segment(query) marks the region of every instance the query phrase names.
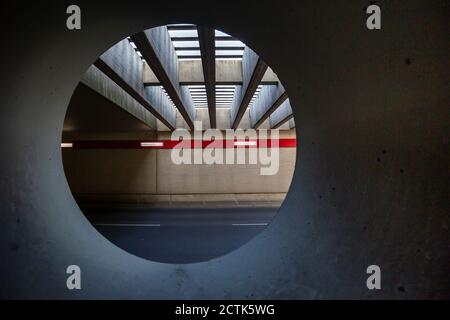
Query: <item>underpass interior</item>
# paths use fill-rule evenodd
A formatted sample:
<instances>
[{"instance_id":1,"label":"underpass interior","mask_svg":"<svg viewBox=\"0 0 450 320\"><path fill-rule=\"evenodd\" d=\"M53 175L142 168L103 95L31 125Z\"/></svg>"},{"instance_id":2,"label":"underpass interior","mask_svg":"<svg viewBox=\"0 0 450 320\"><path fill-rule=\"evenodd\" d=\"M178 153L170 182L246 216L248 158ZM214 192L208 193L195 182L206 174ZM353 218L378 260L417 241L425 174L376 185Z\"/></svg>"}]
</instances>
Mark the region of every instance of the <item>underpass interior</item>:
<instances>
[{"instance_id":1,"label":"underpass interior","mask_svg":"<svg viewBox=\"0 0 450 320\"><path fill-rule=\"evenodd\" d=\"M1 298L50 299L433 299L448 299L450 290L449 260L448 165L448 56L448 1L376 1L382 7L382 30L367 30L365 23L367 2L293 1L282 5L268 1L255 3L231 0L218 9L217 4L180 1L162 2L96 2L80 0L76 3L83 9L82 30L68 31L64 24L65 5L53 6L46 2L8 3L8 10L0 10L5 27L0 30L5 46L1 53L1 74L0 143L3 152L0 158L0 260ZM295 121L297 144L292 181L281 206L269 225L251 240L227 254L196 263L161 263L142 258L119 248L101 234L86 218L64 166L65 154L88 151L77 147L65 122L69 103L82 77L92 64L99 70L105 66L97 58L119 41L142 30L175 23L187 23L219 29L241 40L258 53L279 78L288 93ZM114 122L114 141L120 140L118 131L139 130L138 142L155 142L158 138L150 134L145 123L156 124L136 107L146 102L133 92L135 102L114 94L109 98L127 110L122 112L117 106L83 124L95 127ZM68 290L66 269L71 265L79 265L82 271L82 290ZM366 270L371 265L381 266L382 290L368 290ZM106 90L128 87L111 73L103 73L112 81L100 88ZM181 120L192 115L186 108L176 119L163 125L177 127L185 126ZM81 80L94 86L100 74L96 71ZM61 147L61 142L72 142L72 151ZM134 43L148 49L142 36ZM167 112L159 121L173 116L175 112ZM171 99L177 111L181 101ZM177 91L174 83L168 93L172 95ZM209 120L209 108L204 117Z\"/></svg>"},{"instance_id":2,"label":"underpass interior","mask_svg":"<svg viewBox=\"0 0 450 320\"><path fill-rule=\"evenodd\" d=\"M190 24L178 24L154 28L122 40L105 52L83 76L72 97L66 113L61 143L64 169L71 191L82 211L97 230L115 245L133 254L150 260L169 263L188 263L206 261L228 253L246 243L268 225L280 207L288 191L294 171L297 143L293 116L287 93L275 73L245 44L224 32ZM187 160L180 164L171 158L178 155ZM206 153L214 157L209 163ZM162 43L169 44L162 52ZM175 79L179 85L173 85L171 79ZM180 138L184 144L177 148ZM274 171L264 174L264 170ZM158 58L168 56L172 59Z\"/></svg>"}]
</instances>

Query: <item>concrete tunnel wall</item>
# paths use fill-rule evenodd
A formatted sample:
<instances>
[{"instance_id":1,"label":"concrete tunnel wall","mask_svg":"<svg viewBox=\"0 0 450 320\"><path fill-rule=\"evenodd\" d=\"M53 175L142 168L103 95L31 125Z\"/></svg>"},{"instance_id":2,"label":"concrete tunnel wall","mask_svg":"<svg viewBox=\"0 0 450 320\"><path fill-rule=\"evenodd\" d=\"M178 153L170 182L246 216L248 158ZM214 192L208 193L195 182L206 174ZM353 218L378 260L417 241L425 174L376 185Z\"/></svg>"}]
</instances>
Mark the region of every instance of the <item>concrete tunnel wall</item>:
<instances>
[{"instance_id":1,"label":"concrete tunnel wall","mask_svg":"<svg viewBox=\"0 0 450 320\"><path fill-rule=\"evenodd\" d=\"M216 108L216 123L217 129L224 130L231 128L231 119L230 114L232 110L228 109ZM205 109L197 109L196 114L195 121L202 121L202 130L210 129L209 116L208 111L205 107ZM241 121L238 128L246 130L251 128L250 113L248 108L243 115ZM176 119L177 128L189 129L189 128L179 112L177 112ZM157 131L170 131L164 124L157 120ZM269 119L265 120L259 128L260 129L270 129ZM283 125L279 127L280 133L284 131L289 130L290 127L288 123L284 123ZM289 136L295 137L295 132Z\"/></svg>"},{"instance_id":2,"label":"concrete tunnel wall","mask_svg":"<svg viewBox=\"0 0 450 320\"><path fill-rule=\"evenodd\" d=\"M195 165L177 165L172 162L171 157L172 150L162 150L140 149L136 150L96 149L79 150L69 149L63 149L64 170L72 192L81 202L161 203L204 202L264 201L273 201L278 203L284 199L291 182L295 163L295 148L281 148L279 152L279 171L274 175L260 175L260 168L268 166L259 164ZM248 149L245 156L248 160ZM237 151L233 151L236 159Z\"/></svg>"},{"instance_id":3,"label":"concrete tunnel wall","mask_svg":"<svg viewBox=\"0 0 450 320\"><path fill-rule=\"evenodd\" d=\"M2 52L0 127L2 152L0 163L0 263L1 298L256 298L450 298L448 187L448 41L448 5L446 1L376 2L382 7L382 31L368 31L365 26L367 1L332 3L328 1L301 1L278 3L260 1L257 6L249 2L230 3L214 11L214 3L200 5L192 2L176 1L161 3L133 1L121 2L96 2L78 1L83 13L82 31L68 31L65 27L65 8L70 4L28 3L26 9L16 2L2 12L2 37L8 45ZM146 28L174 22L211 24L239 38L252 47L275 71L285 86L293 106L299 142L293 182L279 214L263 233L236 251L208 262L186 265L153 263L133 256L117 248L96 232L80 211L71 194L63 172L60 145L61 131L68 101L82 74L101 53L125 36ZM382 290L368 291L366 287L366 267L372 264L380 265L382 272ZM82 270L82 290L66 290L66 266L78 264Z\"/></svg>"},{"instance_id":4,"label":"concrete tunnel wall","mask_svg":"<svg viewBox=\"0 0 450 320\"><path fill-rule=\"evenodd\" d=\"M162 205L207 204L247 205L251 202L258 202L258 205L280 205L285 197L291 182L295 165L296 147L282 148L277 151L278 161L274 158L271 164L261 164L260 153L271 153L266 149L251 149L258 159L256 164L249 164L249 150L239 149L239 155L243 150L247 164L229 164L215 165L193 164L193 150L185 150L191 154L192 164L176 165L171 159L172 152L177 150L165 149L88 149L66 148L62 149L64 171L71 190L79 205L98 203L108 204L117 203ZM171 140L172 132L168 131L157 132L146 126L142 129L141 124L136 118L113 103L105 103L97 94L84 87L78 87L72 98L64 120L63 142L85 141L156 140ZM230 109L219 109L217 116L217 128L230 128ZM280 139L295 139L295 129L290 129L287 122L277 134ZM203 127L209 128L209 115L206 109L197 109L196 120L202 122ZM249 112L246 112L240 128L246 130L250 128ZM271 175L261 175L261 169L273 166L277 172ZM178 112L177 119L187 130L187 125ZM102 118L102 123L98 122L97 116L91 116L95 113ZM238 152L236 148L233 159L237 159ZM227 149L221 149L222 154L226 155ZM107 115L115 120L105 119ZM221 132L226 138L226 131Z\"/></svg>"}]
</instances>

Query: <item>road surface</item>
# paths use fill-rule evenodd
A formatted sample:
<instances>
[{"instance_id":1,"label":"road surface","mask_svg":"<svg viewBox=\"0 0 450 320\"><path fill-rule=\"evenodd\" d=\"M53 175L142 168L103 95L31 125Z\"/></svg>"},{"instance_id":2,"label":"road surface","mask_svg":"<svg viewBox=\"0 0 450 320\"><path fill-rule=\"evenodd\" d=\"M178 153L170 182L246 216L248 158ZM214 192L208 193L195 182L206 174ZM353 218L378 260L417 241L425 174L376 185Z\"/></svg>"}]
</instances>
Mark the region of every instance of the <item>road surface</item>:
<instances>
[{"instance_id":1,"label":"road surface","mask_svg":"<svg viewBox=\"0 0 450 320\"><path fill-rule=\"evenodd\" d=\"M84 208L83 210L90 221L100 233L116 245L132 254L154 261L170 263L188 263L206 261L230 252L246 243L264 229L276 213L278 207L234 207L232 208L115 208Z\"/></svg>"}]
</instances>

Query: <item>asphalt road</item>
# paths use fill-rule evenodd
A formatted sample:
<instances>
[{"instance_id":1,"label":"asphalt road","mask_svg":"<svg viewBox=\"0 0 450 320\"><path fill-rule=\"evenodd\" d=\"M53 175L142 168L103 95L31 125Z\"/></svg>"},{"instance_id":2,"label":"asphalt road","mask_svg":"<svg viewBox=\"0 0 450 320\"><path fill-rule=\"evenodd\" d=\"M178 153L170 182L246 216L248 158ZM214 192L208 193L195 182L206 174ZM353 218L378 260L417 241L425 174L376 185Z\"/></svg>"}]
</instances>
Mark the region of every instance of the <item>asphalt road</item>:
<instances>
[{"instance_id":1,"label":"asphalt road","mask_svg":"<svg viewBox=\"0 0 450 320\"><path fill-rule=\"evenodd\" d=\"M119 209L115 208L83 209L87 217L100 233L116 245L132 254L154 261L170 263L188 263L206 261L230 252L246 243L264 229L276 213L277 207L249 207L243 208L236 207L230 208L145 208Z\"/></svg>"}]
</instances>

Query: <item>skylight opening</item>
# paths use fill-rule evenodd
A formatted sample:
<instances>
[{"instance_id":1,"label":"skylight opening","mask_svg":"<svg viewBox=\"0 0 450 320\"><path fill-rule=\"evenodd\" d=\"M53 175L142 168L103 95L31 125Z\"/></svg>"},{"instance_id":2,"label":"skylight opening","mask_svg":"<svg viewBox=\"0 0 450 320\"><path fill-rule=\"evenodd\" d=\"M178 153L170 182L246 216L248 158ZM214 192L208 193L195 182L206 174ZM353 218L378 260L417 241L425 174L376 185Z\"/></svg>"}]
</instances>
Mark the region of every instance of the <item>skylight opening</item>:
<instances>
[{"instance_id":1,"label":"skylight opening","mask_svg":"<svg viewBox=\"0 0 450 320\"><path fill-rule=\"evenodd\" d=\"M199 48L199 41L176 41L176 40L172 42L175 48L193 47L195 47Z\"/></svg>"},{"instance_id":2,"label":"skylight opening","mask_svg":"<svg viewBox=\"0 0 450 320\"><path fill-rule=\"evenodd\" d=\"M216 57L225 56L235 56L242 57L244 50L216 50L215 53L216 53Z\"/></svg>"},{"instance_id":3,"label":"skylight opening","mask_svg":"<svg viewBox=\"0 0 450 320\"><path fill-rule=\"evenodd\" d=\"M137 48L136 44L132 41L131 37L127 37L127 41L128 40L130 44L141 59L144 63L145 61L145 60L142 55L140 51Z\"/></svg>"},{"instance_id":4,"label":"skylight opening","mask_svg":"<svg viewBox=\"0 0 450 320\"><path fill-rule=\"evenodd\" d=\"M178 50L176 51L178 56L180 57L185 56L199 56L200 58L200 50L198 49L192 49L187 50Z\"/></svg>"},{"instance_id":5,"label":"skylight opening","mask_svg":"<svg viewBox=\"0 0 450 320\"><path fill-rule=\"evenodd\" d=\"M230 35L218 30L215 30L215 36L218 37L228 37L232 38L231 37Z\"/></svg>"},{"instance_id":6,"label":"skylight opening","mask_svg":"<svg viewBox=\"0 0 450 320\"><path fill-rule=\"evenodd\" d=\"M197 30L168 30L170 37L197 37L198 39L198 35Z\"/></svg>"},{"instance_id":7,"label":"skylight opening","mask_svg":"<svg viewBox=\"0 0 450 320\"><path fill-rule=\"evenodd\" d=\"M215 46L218 47L240 47L245 48L245 44L242 42L238 40L230 40L226 41L222 40L216 40L215 42Z\"/></svg>"}]
</instances>

